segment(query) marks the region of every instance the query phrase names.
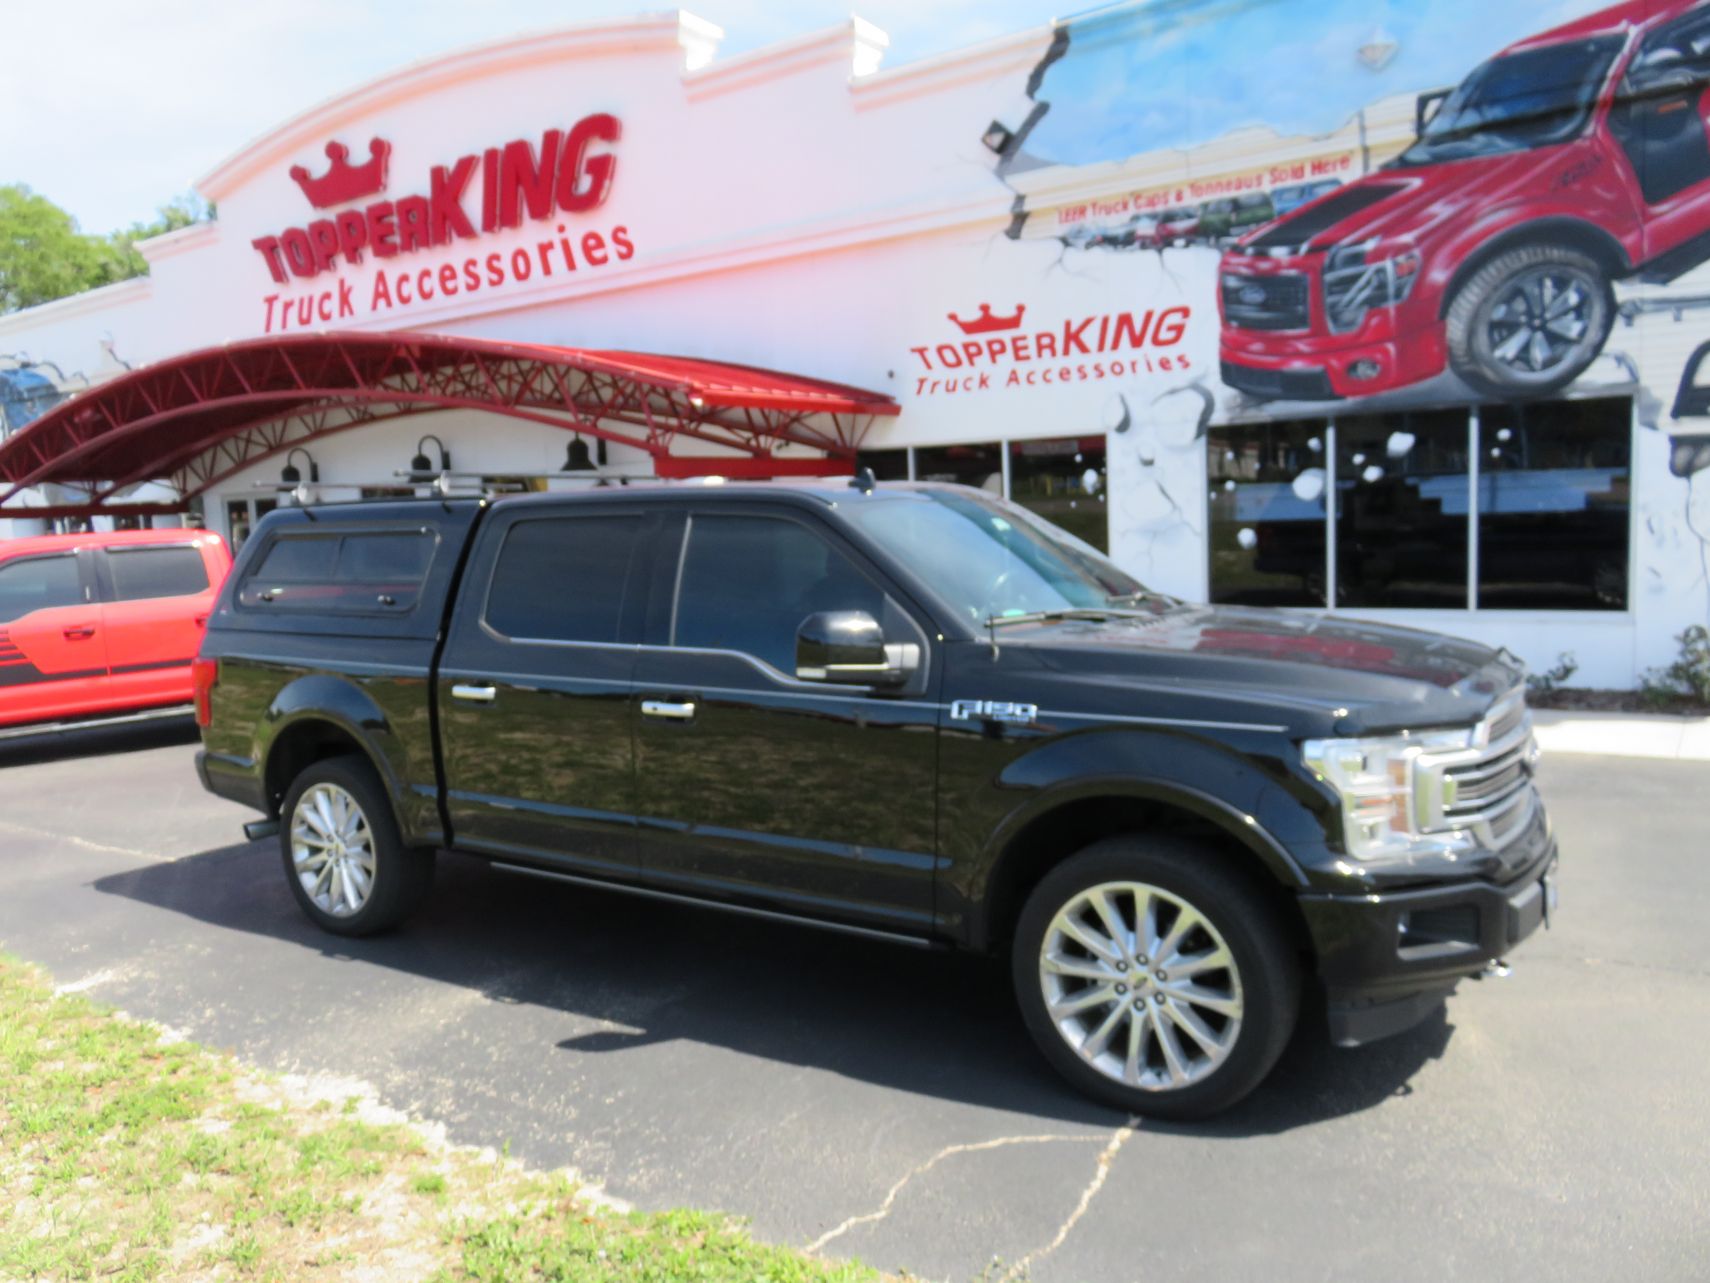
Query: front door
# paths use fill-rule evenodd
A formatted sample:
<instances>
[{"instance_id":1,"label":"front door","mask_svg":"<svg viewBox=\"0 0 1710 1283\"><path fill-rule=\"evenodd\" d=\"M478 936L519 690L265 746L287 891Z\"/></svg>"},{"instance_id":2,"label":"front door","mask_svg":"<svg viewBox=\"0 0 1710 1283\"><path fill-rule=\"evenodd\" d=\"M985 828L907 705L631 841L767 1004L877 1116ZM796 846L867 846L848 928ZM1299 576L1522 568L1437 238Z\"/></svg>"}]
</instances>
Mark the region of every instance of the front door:
<instances>
[{"instance_id":1,"label":"front door","mask_svg":"<svg viewBox=\"0 0 1710 1283\"><path fill-rule=\"evenodd\" d=\"M1609 125L1634 171L1644 208L1644 260L1651 260L1710 234L1710 11L1697 10L1648 34L1640 44L1621 82Z\"/></svg>"},{"instance_id":2,"label":"front door","mask_svg":"<svg viewBox=\"0 0 1710 1283\"><path fill-rule=\"evenodd\" d=\"M636 509L585 503L567 507L524 505L497 513L483 530L464 577L461 599L440 667L437 689L448 813L456 845L498 856L512 856L592 874L632 874L637 864L634 823L632 675L644 606L639 588L657 519Z\"/></svg>"},{"instance_id":3,"label":"front door","mask_svg":"<svg viewBox=\"0 0 1710 1283\"><path fill-rule=\"evenodd\" d=\"M0 561L0 725L50 720L99 710L107 684L105 640L87 554L67 551L40 555L22 556Z\"/></svg>"},{"instance_id":4,"label":"front door","mask_svg":"<svg viewBox=\"0 0 1710 1283\"><path fill-rule=\"evenodd\" d=\"M928 656L927 633L853 547L797 510L720 506L690 513L657 561L656 577L673 592L669 608L652 614L650 643L638 656L637 773L643 868L651 881L694 894L750 903L887 930L925 935L932 927L935 832L936 676L929 659L911 684L893 693L796 680L794 655L797 630L808 614L863 609L882 622L889 640L914 642Z\"/></svg>"}]
</instances>

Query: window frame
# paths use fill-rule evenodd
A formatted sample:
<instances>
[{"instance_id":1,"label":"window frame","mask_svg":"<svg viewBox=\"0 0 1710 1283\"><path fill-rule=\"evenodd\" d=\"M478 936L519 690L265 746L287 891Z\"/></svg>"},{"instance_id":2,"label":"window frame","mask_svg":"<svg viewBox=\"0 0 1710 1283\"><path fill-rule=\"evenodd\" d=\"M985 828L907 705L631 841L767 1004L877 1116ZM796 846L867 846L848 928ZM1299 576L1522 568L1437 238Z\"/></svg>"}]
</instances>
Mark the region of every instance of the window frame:
<instances>
[{"instance_id":1,"label":"window frame","mask_svg":"<svg viewBox=\"0 0 1710 1283\"><path fill-rule=\"evenodd\" d=\"M636 646L648 595L646 591L651 565L651 545L658 526L653 514L643 507L614 504L567 505L552 505L509 513L489 535L492 551L483 567L484 579L475 625L488 640L501 645L634 650ZM496 627L489 619L497 571L512 533L521 525L549 521L573 521L594 519L619 519L633 521L638 529L624 576L616 640L604 641L513 636Z\"/></svg>"},{"instance_id":2,"label":"window frame","mask_svg":"<svg viewBox=\"0 0 1710 1283\"><path fill-rule=\"evenodd\" d=\"M83 548L69 548L62 550L48 550L21 554L0 559L0 571L25 562L43 561L63 558L72 561L77 573L82 600L77 602L36 607L22 615L7 619L0 619L0 628L5 628L24 620L40 611L81 608L99 604L101 599L98 584L92 572L91 561Z\"/></svg>"},{"instance_id":3,"label":"window frame","mask_svg":"<svg viewBox=\"0 0 1710 1283\"><path fill-rule=\"evenodd\" d=\"M119 604L144 601L170 601L202 596L215 591L218 587L210 573L201 540L187 539L182 541L110 545L92 548L99 598L102 604ZM125 556L141 553L192 550L201 565L205 586L196 592L144 597L123 597L119 593L110 558L115 555Z\"/></svg>"},{"instance_id":4,"label":"window frame","mask_svg":"<svg viewBox=\"0 0 1710 1283\"><path fill-rule=\"evenodd\" d=\"M831 522L815 520L812 515L792 507L760 503L692 504L675 513L677 525L665 533L660 554L654 558L655 574L669 590L648 595L655 604L649 615L649 639L643 649L668 650L676 653L727 656L741 659L774 683L824 696L866 697L866 688L802 680L792 672L785 673L752 652L729 648L678 645L675 640L682 579L695 517L772 519L793 523L820 538L841 555L894 607L894 613L912 629L922 658L920 666L905 687L889 689L886 694L901 694L924 688L932 666L930 638L939 630L925 626L918 608L896 582L861 548Z\"/></svg>"},{"instance_id":5,"label":"window frame","mask_svg":"<svg viewBox=\"0 0 1710 1283\"><path fill-rule=\"evenodd\" d=\"M1483 607L1478 602L1478 585L1482 429L1481 405L1418 407L1422 409L1466 409L1468 434L1466 600L1462 606L1338 606L1337 523L1339 508L1337 460L1337 420L1351 414L1325 413L1326 528L1325 605L1287 605L1276 609L1384 618L1399 616L1404 622L1445 616L1484 619L1551 617L1577 621L1630 620L1634 617L1638 567L1637 528L1638 504L1630 499L1626 509L1627 597L1625 606L1619 610ZM1623 400L1627 402L1628 483L1630 496L1640 494L1641 451L1636 448L1639 406L1635 393L1591 388L1581 395L1555 397L1537 404L1595 400ZM1204 600L1213 602L1209 519L1203 539ZM1218 427L1237 428L1242 424L1216 425L1206 434L1201 472L1209 476L1210 451L1215 449ZM1377 415L1394 412L1377 409Z\"/></svg>"},{"instance_id":6,"label":"window frame","mask_svg":"<svg viewBox=\"0 0 1710 1283\"><path fill-rule=\"evenodd\" d=\"M253 532L246 544L244 560L228 577L232 610L250 617L278 617L284 614L297 621L312 618L328 620L353 619L407 620L416 615L433 582L443 543L442 533L438 527L417 522L379 522L359 525L311 523L280 525L267 532ZM426 566L415 586L413 598L405 605L384 606L377 599L371 604L332 607L286 603L251 601L245 597L276 547L284 541L320 539L335 541L334 576L330 578L286 581L305 585L342 582L335 576L346 539L377 535L411 535L427 539L431 546ZM266 540L250 555L248 545L259 536Z\"/></svg>"}]
</instances>

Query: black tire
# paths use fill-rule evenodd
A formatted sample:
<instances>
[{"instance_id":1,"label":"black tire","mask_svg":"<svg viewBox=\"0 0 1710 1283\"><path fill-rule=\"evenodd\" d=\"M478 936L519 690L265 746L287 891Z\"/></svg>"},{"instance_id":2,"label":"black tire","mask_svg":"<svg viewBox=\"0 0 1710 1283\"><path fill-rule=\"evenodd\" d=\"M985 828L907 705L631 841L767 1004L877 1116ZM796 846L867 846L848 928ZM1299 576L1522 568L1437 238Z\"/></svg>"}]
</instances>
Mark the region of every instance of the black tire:
<instances>
[{"instance_id":1,"label":"black tire","mask_svg":"<svg viewBox=\"0 0 1710 1283\"><path fill-rule=\"evenodd\" d=\"M1270 1072L1293 1031L1300 1003L1300 969L1277 906L1214 846L1172 837L1120 836L1096 842L1050 871L1030 894L1018 920L1011 957L1013 983L1024 1022L1048 1061L1081 1092L1132 1114L1168 1119L1199 1119L1228 1108L1251 1092ZM1131 1085L1099 1070L1070 1045L1049 1010L1040 962L1054 918L1082 893L1109 883L1142 883L1190 905L1221 936L1236 964L1231 987L1243 1001L1239 1021L1223 1060L1194 1081L1176 1087ZM1160 1063L1163 1049L1157 1033L1138 1035L1149 1059ZM1117 1008L1127 1001L1140 1011L1145 997L1137 984L1129 997L1102 1007L1115 1020ZM1151 979L1140 977L1157 1003Z\"/></svg>"},{"instance_id":2,"label":"black tire","mask_svg":"<svg viewBox=\"0 0 1710 1283\"><path fill-rule=\"evenodd\" d=\"M353 754L318 760L307 767L290 783L281 808L280 850L287 881L303 912L322 929L341 936L365 936L392 928L418 908L431 889L434 867L434 851L404 846L388 797L372 765L363 757ZM319 784L343 791L359 809L372 855L373 871L366 895L356 911L333 912L319 904L300 878L294 850L297 844L294 829L300 800Z\"/></svg>"},{"instance_id":3,"label":"black tire","mask_svg":"<svg viewBox=\"0 0 1710 1283\"><path fill-rule=\"evenodd\" d=\"M1479 394L1502 399L1524 399L1552 394L1576 380L1600 353L1613 324L1615 309L1612 287L1604 268L1588 254L1559 245L1532 245L1513 248L1496 254L1458 287L1446 311L1446 336L1450 364L1455 373ZM1571 315L1584 330L1571 341L1561 330L1546 331L1541 341L1552 350L1550 359L1533 361L1530 349L1504 355L1504 343L1523 342L1535 300L1527 297L1529 285L1542 286L1546 282L1576 286L1584 296Z\"/></svg>"}]
</instances>

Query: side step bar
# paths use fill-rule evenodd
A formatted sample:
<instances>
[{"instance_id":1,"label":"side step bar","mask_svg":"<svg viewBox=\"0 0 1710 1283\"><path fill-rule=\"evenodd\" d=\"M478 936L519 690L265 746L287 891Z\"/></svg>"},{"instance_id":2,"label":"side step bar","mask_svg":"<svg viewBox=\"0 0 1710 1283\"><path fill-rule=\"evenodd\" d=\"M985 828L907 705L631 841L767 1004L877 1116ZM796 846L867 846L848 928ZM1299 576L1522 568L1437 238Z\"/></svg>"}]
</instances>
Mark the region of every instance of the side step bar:
<instances>
[{"instance_id":1,"label":"side step bar","mask_svg":"<svg viewBox=\"0 0 1710 1283\"><path fill-rule=\"evenodd\" d=\"M84 729L103 728L193 717L195 710L193 704L182 704L132 713L53 722L27 724L0 728L0 741L70 732Z\"/></svg>"},{"instance_id":2,"label":"side step bar","mask_svg":"<svg viewBox=\"0 0 1710 1283\"><path fill-rule=\"evenodd\" d=\"M701 898L650 888L491 860L490 867L505 872L531 876L752 917L826 930L931 950L939 950L946 947L932 939L879 929L826 921L796 914Z\"/></svg>"}]
</instances>

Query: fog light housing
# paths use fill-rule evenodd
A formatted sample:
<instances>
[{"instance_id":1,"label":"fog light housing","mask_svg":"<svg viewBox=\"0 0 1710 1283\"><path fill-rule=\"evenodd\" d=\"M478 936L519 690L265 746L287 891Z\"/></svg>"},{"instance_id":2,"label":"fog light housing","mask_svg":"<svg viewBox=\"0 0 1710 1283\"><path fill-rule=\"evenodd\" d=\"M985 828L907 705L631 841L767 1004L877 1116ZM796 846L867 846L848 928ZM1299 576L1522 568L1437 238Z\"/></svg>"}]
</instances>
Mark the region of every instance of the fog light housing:
<instances>
[{"instance_id":1,"label":"fog light housing","mask_svg":"<svg viewBox=\"0 0 1710 1283\"><path fill-rule=\"evenodd\" d=\"M1350 364L1347 370L1349 377L1358 381L1367 381L1377 378L1382 372L1382 366L1377 360L1369 358L1362 358Z\"/></svg>"}]
</instances>

